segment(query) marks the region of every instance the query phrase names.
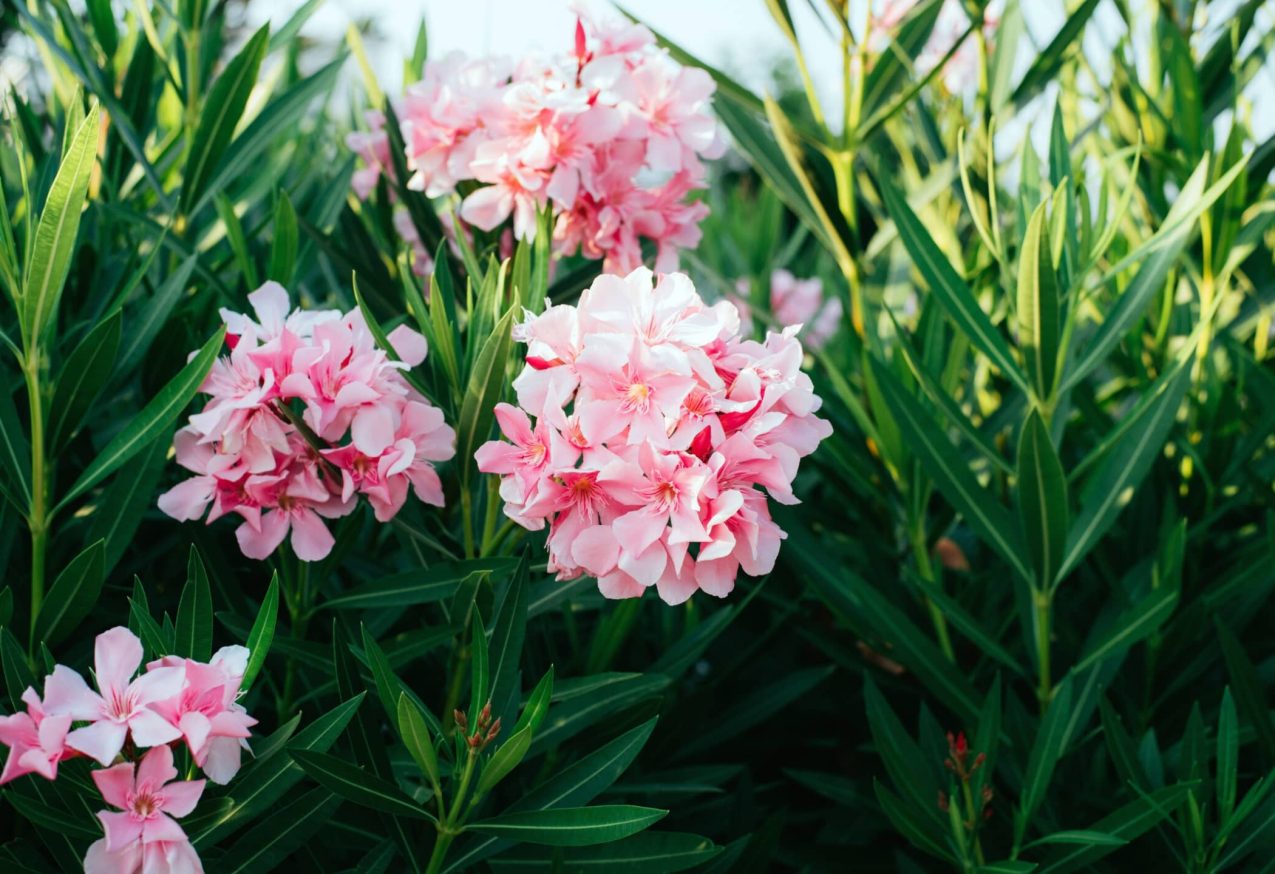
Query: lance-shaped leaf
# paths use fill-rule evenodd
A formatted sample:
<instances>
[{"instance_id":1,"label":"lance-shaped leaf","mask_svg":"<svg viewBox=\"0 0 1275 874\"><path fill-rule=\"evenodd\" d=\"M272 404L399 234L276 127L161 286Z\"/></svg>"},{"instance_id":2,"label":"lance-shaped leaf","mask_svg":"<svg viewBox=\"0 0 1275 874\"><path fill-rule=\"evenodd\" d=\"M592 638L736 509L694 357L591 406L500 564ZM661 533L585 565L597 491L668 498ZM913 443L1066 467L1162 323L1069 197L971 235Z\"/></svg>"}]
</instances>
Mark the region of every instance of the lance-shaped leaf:
<instances>
[{"instance_id":1,"label":"lance-shaped leaf","mask_svg":"<svg viewBox=\"0 0 1275 874\"><path fill-rule=\"evenodd\" d=\"M223 325L178 373L130 422L98 455L83 472L57 506L58 510L94 486L117 469L168 429L193 397L209 372L223 342L225 330Z\"/></svg>"},{"instance_id":2,"label":"lance-shaped leaf","mask_svg":"<svg viewBox=\"0 0 1275 874\"><path fill-rule=\"evenodd\" d=\"M1104 835L1121 842L1129 842L1140 836L1174 811L1195 784L1177 784L1151 792L1117 809L1111 814L1092 824L1087 831ZM1124 845L1111 839L1066 845L1044 859L1036 874L1065 874L1072 871L1093 870L1093 863Z\"/></svg>"},{"instance_id":3,"label":"lance-shaped leaf","mask_svg":"<svg viewBox=\"0 0 1275 874\"><path fill-rule=\"evenodd\" d=\"M469 375L466 391L457 425L457 459L462 468L464 482L469 483L469 472L474 468L473 456L479 445L487 439L494 417L494 408L503 390L507 365L512 344L511 330L514 312L512 308L507 310L484 340Z\"/></svg>"},{"instance_id":4,"label":"lance-shaped leaf","mask_svg":"<svg viewBox=\"0 0 1275 874\"><path fill-rule=\"evenodd\" d=\"M1111 526L1161 451L1190 382L1189 362L1193 359L1189 356L1180 360L1152 386L1155 398L1143 408L1134 422L1130 423L1121 439L1112 447L1100 469L1088 483L1081 501L1080 510L1069 532L1066 551L1057 578L1062 579L1082 560Z\"/></svg>"},{"instance_id":5,"label":"lance-shaped leaf","mask_svg":"<svg viewBox=\"0 0 1275 874\"><path fill-rule=\"evenodd\" d=\"M242 681L241 688L247 691L263 666L273 640L276 627L279 601L279 583L277 571L272 575L270 583L246 642L249 653L248 663Z\"/></svg>"},{"instance_id":6,"label":"lance-shaped leaf","mask_svg":"<svg viewBox=\"0 0 1275 874\"><path fill-rule=\"evenodd\" d=\"M467 825L465 830L521 842L564 847L590 846L619 840L641 831L663 818L668 812L664 810L626 805L600 805L588 807L565 808L504 814Z\"/></svg>"},{"instance_id":7,"label":"lance-shaped leaf","mask_svg":"<svg viewBox=\"0 0 1275 874\"><path fill-rule=\"evenodd\" d=\"M11 495L20 512L27 512L31 501L30 475L31 453L30 444L19 417L7 384L0 389L0 487L4 488L5 494Z\"/></svg>"},{"instance_id":8,"label":"lance-shaped leaf","mask_svg":"<svg viewBox=\"0 0 1275 874\"><path fill-rule=\"evenodd\" d=\"M180 598L177 616L174 652L178 655L202 662L208 661L212 651L213 621L211 590L206 568L196 547L192 545L188 558L188 577Z\"/></svg>"},{"instance_id":9,"label":"lance-shaped leaf","mask_svg":"<svg viewBox=\"0 0 1275 874\"><path fill-rule=\"evenodd\" d=\"M326 788L317 788L272 811L241 837L217 863L217 870L226 874L249 874L253 872L272 870L300 848L316 833L328 825L343 799Z\"/></svg>"},{"instance_id":10,"label":"lance-shaped leaf","mask_svg":"<svg viewBox=\"0 0 1275 874\"><path fill-rule=\"evenodd\" d=\"M296 265L298 242L298 232L296 212L286 192L281 191L276 205L273 224L274 236L272 240L267 272L267 278L289 287Z\"/></svg>"},{"instance_id":11,"label":"lance-shaped leaf","mask_svg":"<svg viewBox=\"0 0 1275 874\"><path fill-rule=\"evenodd\" d=\"M1017 311L1018 335L1028 375L1035 387L1037 397L1043 400L1051 396L1055 380L1060 330L1058 285L1051 258L1049 243L1043 232L1047 203L1041 203L1031 217L1023 243L1018 269L1017 296Z\"/></svg>"},{"instance_id":12,"label":"lance-shaped leaf","mask_svg":"<svg viewBox=\"0 0 1275 874\"><path fill-rule=\"evenodd\" d=\"M933 417L903 387L892 371L873 357L871 365L883 397L908 445L943 495L962 516L978 536L987 543L1026 580L1032 576L1022 556L1023 552L1016 522L995 496L980 484Z\"/></svg>"},{"instance_id":13,"label":"lance-shaped leaf","mask_svg":"<svg viewBox=\"0 0 1275 874\"><path fill-rule=\"evenodd\" d=\"M190 208L201 195L227 148L246 107L268 45L269 24L257 31L227 65L210 90L190 150L185 171L179 207L183 213L189 214Z\"/></svg>"},{"instance_id":14,"label":"lance-shaped leaf","mask_svg":"<svg viewBox=\"0 0 1275 874\"><path fill-rule=\"evenodd\" d=\"M969 286L956 271L884 171L879 171L874 175L884 203L896 226L900 238L931 292L960 330L1008 378L1020 389L1027 393L1028 385L1019 366L1013 359L1009 345L979 304Z\"/></svg>"},{"instance_id":15,"label":"lance-shaped leaf","mask_svg":"<svg viewBox=\"0 0 1275 874\"><path fill-rule=\"evenodd\" d=\"M110 378L121 336L121 316L117 311L113 316L99 323L90 330L67 359L58 376L53 402L50 408L48 431L51 451L56 454L67 444L100 391Z\"/></svg>"},{"instance_id":16,"label":"lance-shaped leaf","mask_svg":"<svg viewBox=\"0 0 1275 874\"><path fill-rule=\"evenodd\" d=\"M707 838L694 834L660 831L647 831L621 840L582 850L523 847L504 853L492 863L493 870L501 872L529 869L552 870L555 865L565 866L564 870L585 874L596 872L607 874L668 874L701 866L717 857L724 850Z\"/></svg>"},{"instance_id":17,"label":"lance-shaped leaf","mask_svg":"<svg viewBox=\"0 0 1275 874\"><path fill-rule=\"evenodd\" d=\"M370 774L366 769L330 754L310 751L294 750L290 755L303 768L308 775L322 786L352 802L371 809L402 817L422 819L430 819L430 815L397 787L388 781Z\"/></svg>"},{"instance_id":18,"label":"lance-shaped leaf","mask_svg":"<svg viewBox=\"0 0 1275 874\"><path fill-rule=\"evenodd\" d=\"M439 785L440 772L431 732L421 712L413 703L410 697L405 693L400 693L397 705L398 727L400 735L412 758L436 790Z\"/></svg>"},{"instance_id":19,"label":"lance-shaped leaf","mask_svg":"<svg viewBox=\"0 0 1275 874\"><path fill-rule=\"evenodd\" d=\"M93 609L97 602L104 578L104 542L98 540L72 559L57 577L38 614L35 627L35 637L52 646L66 638Z\"/></svg>"},{"instance_id":20,"label":"lance-shaped leaf","mask_svg":"<svg viewBox=\"0 0 1275 874\"><path fill-rule=\"evenodd\" d=\"M1066 543L1069 520L1067 485L1066 478L1048 430L1038 413L1034 409L1022 427L1018 450L1018 510L1026 541L1032 557L1038 583L1043 588L1051 587L1062 559Z\"/></svg>"},{"instance_id":21,"label":"lance-shaped leaf","mask_svg":"<svg viewBox=\"0 0 1275 874\"><path fill-rule=\"evenodd\" d=\"M53 318L67 278L99 140L99 110L95 103L80 125L60 165L41 211L30 258L25 270L22 300L22 321L23 335L31 345L38 341Z\"/></svg>"},{"instance_id":22,"label":"lance-shaped leaf","mask_svg":"<svg viewBox=\"0 0 1275 874\"><path fill-rule=\"evenodd\" d=\"M1125 650L1154 633L1172 614L1178 602L1179 594L1175 589L1161 588L1152 591L1122 612L1112 623L1110 628L1086 645L1085 653L1072 669L1073 673L1078 674L1103 659Z\"/></svg>"},{"instance_id":23,"label":"lance-shaped leaf","mask_svg":"<svg viewBox=\"0 0 1275 874\"><path fill-rule=\"evenodd\" d=\"M1044 798L1057 764L1064 753L1067 739L1067 723L1071 715L1072 681L1069 675L1057 687L1046 713L1040 723L1028 762L1019 805L1014 818L1014 830L1016 841L1020 841L1033 820L1036 809Z\"/></svg>"}]
</instances>

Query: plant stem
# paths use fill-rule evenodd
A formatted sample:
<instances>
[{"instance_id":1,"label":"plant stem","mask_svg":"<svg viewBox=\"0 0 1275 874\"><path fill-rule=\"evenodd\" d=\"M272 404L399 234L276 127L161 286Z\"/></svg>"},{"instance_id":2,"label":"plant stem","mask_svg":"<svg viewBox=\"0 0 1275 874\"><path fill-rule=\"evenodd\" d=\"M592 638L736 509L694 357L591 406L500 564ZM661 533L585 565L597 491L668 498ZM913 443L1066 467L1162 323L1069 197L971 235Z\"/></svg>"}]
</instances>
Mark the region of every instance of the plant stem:
<instances>
[{"instance_id":1,"label":"plant stem","mask_svg":"<svg viewBox=\"0 0 1275 874\"><path fill-rule=\"evenodd\" d=\"M472 778L477 757L477 752L473 747L469 747L465 767L448 815L436 825L437 835L425 874L439 874L450 844L463 825L462 806Z\"/></svg>"},{"instance_id":2,"label":"plant stem","mask_svg":"<svg viewBox=\"0 0 1275 874\"><path fill-rule=\"evenodd\" d=\"M1052 690L1050 660L1050 632L1052 593L1047 589L1034 589L1032 593L1034 610L1034 619L1033 628L1038 666L1038 688L1037 693L1042 712L1046 710L1052 697Z\"/></svg>"},{"instance_id":3,"label":"plant stem","mask_svg":"<svg viewBox=\"0 0 1275 874\"><path fill-rule=\"evenodd\" d=\"M923 522L910 526L910 538L919 574L927 584L937 586L926 544L926 537ZM928 596L923 596L931 618L940 647L949 661L955 663L955 657L945 617L939 608Z\"/></svg>"},{"instance_id":4,"label":"plant stem","mask_svg":"<svg viewBox=\"0 0 1275 874\"><path fill-rule=\"evenodd\" d=\"M44 416L38 347L33 340L25 370L30 416L31 444L31 499L28 520L32 548L31 573L29 655L33 656L36 648L36 621L42 605L45 585L48 529L47 496L46 492L48 480L45 456Z\"/></svg>"}]
</instances>

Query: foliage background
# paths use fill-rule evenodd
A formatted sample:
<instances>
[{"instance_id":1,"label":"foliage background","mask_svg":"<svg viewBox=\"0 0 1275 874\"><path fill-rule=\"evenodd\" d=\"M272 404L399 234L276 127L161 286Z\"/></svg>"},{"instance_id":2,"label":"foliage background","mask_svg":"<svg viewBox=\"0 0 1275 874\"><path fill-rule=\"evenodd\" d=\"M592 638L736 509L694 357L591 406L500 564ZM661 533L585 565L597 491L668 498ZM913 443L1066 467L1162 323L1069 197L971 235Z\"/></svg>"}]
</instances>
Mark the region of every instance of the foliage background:
<instances>
[{"instance_id":1,"label":"foliage background","mask_svg":"<svg viewBox=\"0 0 1275 874\"><path fill-rule=\"evenodd\" d=\"M740 151L717 168L704 244L686 260L701 289L720 292L746 277L759 297L772 267L818 276L861 317L809 364L836 431L797 483L805 502L778 520L791 535L772 577L743 583L726 603L604 602L588 580L555 584L512 536L465 556L460 513L482 526L492 492L461 459L446 469L447 511L410 506L389 526L361 512L341 522L333 558L306 569L286 555L262 564L241 558L229 526L176 525L153 506L176 472L164 462L176 412L148 429L147 406L261 278L278 278L312 304L353 305L351 272L371 312L387 326L405 315L403 263L386 196L362 206L348 197L354 159L341 143L371 94L353 40L302 39L313 2L251 42L255 15L234 4L70 8L61 2L4 5L5 48L39 64L11 104L0 160L8 217L20 246L93 97L110 117L54 325L33 361L51 403L72 374L97 375L80 416L45 434L49 500L66 504L49 522L42 573L20 480L32 482L30 384L12 359L0 366L0 415L7 440L0 548L8 589L0 597L6 693L13 699L48 660L87 665L93 633L119 621L143 630L153 652L170 648L186 620L224 643L245 641L279 581L278 624L265 671L246 702L262 723L257 762L190 829L210 870L398 870L430 856L434 829L402 808L379 807L305 757L316 735L424 809L431 795L399 733L398 692L409 688L448 732L451 706L471 707L477 634L522 642L491 678L526 696L552 665L554 698L524 761L484 802L479 817L544 798L574 763L594 773L569 802L641 805L669 812L654 828L619 843L568 851L524 843L482 863L469 854L482 839L462 834L448 866L616 868L627 854L636 870L912 870L1263 870L1275 841L1272 609L1274 543L1271 198L1270 10L1262 3L1166 3L1052 3L1062 29L1032 45L1007 14L978 94L957 97L907 69L926 35L922 25L885 58L855 112L818 75L818 109L786 61L770 102L721 74L717 106ZM28 782L4 788L4 860L15 869L71 868L97 831L75 783L55 790ZM493 265L453 262L456 338L470 374L513 296L537 290L544 254L523 250L503 283ZM802 41L841 63L836 4L757 3L781 37L796 16ZM969 793L947 767L950 730L987 755ZM35 576L72 616L51 630L30 614ZM1043 300L1075 328L1043 339L1020 316ZM561 263L547 292L567 299L589 281L590 264ZM470 394L488 407L503 390L499 380L450 387L451 422ZM1030 363L1048 342L1064 376L1050 384ZM85 480L121 438L134 448L119 467ZM413 210L425 240L438 242L428 203ZM1079 559L1063 572L1041 549L1074 549ZM103 361L101 328L117 315L118 340ZM1076 48L1096 38L1109 49L1101 65ZM6 310L0 329L17 341L17 316ZM419 70L427 39L416 40L408 67ZM228 102L242 121L209 122ZM240 94L225 73L248 68ZM442 742L441 764L464 759Z\"/></svg>"}]
</instances>

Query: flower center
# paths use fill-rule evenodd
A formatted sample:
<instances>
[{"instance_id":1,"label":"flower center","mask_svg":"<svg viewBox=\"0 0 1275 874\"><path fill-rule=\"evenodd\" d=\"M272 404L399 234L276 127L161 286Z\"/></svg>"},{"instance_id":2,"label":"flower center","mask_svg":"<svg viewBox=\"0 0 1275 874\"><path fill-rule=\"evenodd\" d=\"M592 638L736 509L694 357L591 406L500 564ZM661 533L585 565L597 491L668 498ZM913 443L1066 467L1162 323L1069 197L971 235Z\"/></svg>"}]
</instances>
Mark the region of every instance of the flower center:
<instances>
[{"instance_id":1,"label":"flower center","mask_svg":"<svg viewBox=\"0 0 1275 874\"><path fill-rule=\"evenodd\" d=\"M163 806L163 798L148 791L143 791L129 798L129 809L133 816L140 819L151 819L158 815Z\"/></svg>"},{"instance_id":2,"label":"flower center","mask_svg":"<svg viewBox=\"0 0 1275 874\"><path fill-rule=\"evenodd\" d=\"M648 407L651 393L650 387L643 383L635 382L630 384L624 393L624 404L627 409L645 412Z\"/></svg>"}]
</instances>

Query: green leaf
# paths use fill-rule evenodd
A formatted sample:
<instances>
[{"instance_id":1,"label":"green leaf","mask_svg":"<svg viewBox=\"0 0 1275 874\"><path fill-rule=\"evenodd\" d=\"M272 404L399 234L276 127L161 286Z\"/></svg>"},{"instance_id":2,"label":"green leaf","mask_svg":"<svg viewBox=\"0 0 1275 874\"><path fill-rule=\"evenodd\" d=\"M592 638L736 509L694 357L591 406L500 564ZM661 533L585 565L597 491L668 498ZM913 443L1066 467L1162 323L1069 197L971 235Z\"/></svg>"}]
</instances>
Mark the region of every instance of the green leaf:
<instances>
[{"instance_id":1,"label":"green leaf","mask_svg":"<svg viewBox=\"0 0 1275 874\"><path fill-rule=\"evenodd\" d=\"M269 28L267 23L253 35L239 52L227 65L210 90L189 153L184 174L179 207L183 214L192 215L190 208L203 193L214 171L226 150L245 109L267 49Z\"/></svg>"},{"instance_id":2,"label":"green leaf","mask_svg":"<svg viewBox=\"0 0 1275 874\"><path fill-rule=\"evenodd\" d=\"M318 832L330 823L343 799L326 788L318 788L296 798L265 816L247 832L218 860L216 870L228 874L244 874L272 870L303 846Z\"/></svg>"},{"instance_id":3,"label":"green leaf","mask_svg":"<svg viewBox=\"0 0 1275 874\"><path fill-rule=\"evenodd\" d=\"M433 787L439 787L440 773L432 735L421 713L406 693L400 693L397 705L397 721L399 732L410 754Z\"/></svg>"},{"instance_id":4,"label":"green leaf","mask_svg":"<svg viewBox=\"0 0 1275 874\"><path fill-rule=\"evenodd\" d=\"M121 336L121 315L117 312L90 330L67 359L58 376L52 405L49 410L48 434L50 451L56 456L68 443L101 390L111 377Z\"/></svg>"},{"instance_id":5,"label":"green leaf","mask_svg":"<svg viewBox=\"0 0 1275 874\"><path fill-rule=\"evenodd\" d=\"M234 785L234 805L193 827L188 819L183 825L198 850L220 842L225 836L248 822L255 820L272 808L283 795L305 775L288 753L280 752L269 757L255 760L238 775ZM288 745L289 751L308 750L324 752L335 743L357 711L365 696L365 691L342 703L315 720L298 734Z\"/></svg>"},{"instance_id":6,"label":"green leaf","mask_svg":"<svg viewBox=\"0 0 1275 874\"><path fill-rule=\"evenodd\" d=\"M1049 244L1042 231L1046 214L1046 203L1041 203L1031 217L1023 243L1018 268L1017 299L1017 316L1019 341L1022 348L1028 376L1034 383L1037 398L1044 399L1051 398L1055 382L1060 332L1059 295L1058 285L1051 258Z\"/></svg>"},{"instance_id":7,"label":"green leaf","mask_svg":"<svg viewBox=\"0 0 1275 874\"><path fill-rule=\"evenodd\" d=\"M427 567L392 575L354 588L347 592L327 599L322 606L335 609L361 609L411 606L442 601L454 595L461 582L475 574L502 574L514 569L517 559L505 557L495 557L452 562L437 562Z\"/></svg>"},{"instance_id":8,"label":"green leaf","mask_svg":"<svg viewBox=\"0 0 1275 874\"><path fill-rule=\"evenodd\" d=\"M297 216L286 191L280 191L274 214L273 228L274 230L267 273L267 278L275 281L286 287L290 286L296 265L298 242Z\"/></svg>"},{"instance_id":9,"label":"green leaf","mask_svg":"<svg viewBox=\"0 0 1275 874\"><path fill-rule=\"evenodd\" d=\"M190 254L163 282L152 297L139 307L136 320L130 320L128 332L121 352L119 370L123 373L129 373L135 370L144 362L147 353L166 323L189 284L190 278L198 262L198 255Z\"/></svg>"},{"instance_id":10,"label":"green leaf","mask_svg":"<svg viewBox=\"0 0 1275 874\"><path fill-rule=\"evenodd\" d=\"M1155 632L1169 617L1177 605L1179 594L1176 589L1161 588L1154 590L1129 607L1113 622L1110 632L1098 640L1092 641L1086 646L1085 653L1072 669L1075 674L1079 674L1091 666L1117 652L1122 652Z\"/></svg>"},{"instance_id":11,"label":"green leaf","mask_svg":"<svg viewBox=\"0 0 1275 874\"><path fill-rule=\"evenodd\" d=\"M312 751L292 750L291 756L311 778L327 789L356 804L396 816L418 819L431 819L430 815L419 805L390 782L371 774L364 768L332 755Z\"/></svg>"},{"instance_id":12,"label":"green leaf","mask_svg":"<svg viewBox=\"0 0 1275 874\"><path fill-rule=\"evenodd\" d=\"M1149 391L1153 398L1126 426L1126 431L1107 456L1099 471L1092 476L1082 495L1080 510L1069 531L1066 550L1057 578L1061 580L1081 561L1111 526L1161 451L1190 383L1190 358L1178 360L1172 368L1157 380Z\"/></svg>"},{"instance_id":13,"label":"green leaf","mask_svg":"<svg viewBox=\"0 0 1275 874\"><path fill-rule=\"evenodd\" d=\"M170 429L173 422L194 396L210 370L223 342L225 330L223 325L204 345L166 386L106 446L83 472L55 509L61 508L90 489L151 443L160 434Z\"/></svg>"},{"instance_id":14,"label":"green leaf","mask_svg":"<svg viewBox=\"0 0 1275 874\"><path fill-rule=\"evenodd\" d=\"M1026 845L1024 849L1042 845L1055 844L1063 844L1087 846L1104 846L1117 847L1128 843L1127 839L1101 832L1089 830L1063 830L1046 835Z\"/></svg>"},{"instance_id":15,"label":"green leaf","mask_svg":"<svg viewBox=\"0 0 1275 874\"><path fill-rule=\"evenodd\" d=\"M884 170L874 175L886 207L897 228L900 238L931 292L956 325L981 352L1012 382L1024 392L1030 391L1020 368L1014 361L1008 344L979 305L972 291L935 243Z\"/></svg>"},{"instance_id":16,"label":"green leaf","mask_svg":"<svg viewBox=\"0 0 1275 874\"><path fill-rule=\"evenodd\" d=\"M661 819L668 813L664 810L626 805L600 805L590 807L562 808L547 810L510 813L472 823L466 826L467 831L523 842L554 846L575 847L609 843L640 832Z\"/></svg>"},{"instance_id":17,"label":"green leaf","mask_svg":"<svg viewBox=\"0 0 1275 874\"><path fill-rule=\"evenodd\" d=\"M1066 53L1077 40L1101 0L1084 0L1068 17L1054 37L1041 53L1036 57L1013 93L1011 99L1014 104L1023 105L1053 80L1065 61Z\"/></svg>"},{"instance_id":18,"label":"green leaf","mask_svg":"<svg viewBox=\"0 0 1275 874\"><path fill-rule=\"evenodd\" d=\"M122 558L145 514L155 500L156 488L171 441L164 436L155 439L124 467L123 473L112 481L96 502L91 516L86 541L105 540L105 570L108 574Z\"/></svg>"},{"instance_id":19,"label":"green leaf","mask_svg":"<svg viewBox=\"0 0 1275 874\"><path fill-rule=\"evenodd\" d=\"M471 657L470 673L471 681L471 695L469 713L471 720L476 720L483 707L490 702L490 687L489 650L484 626L480 612L475 605L471 614L470 645Z\"/></svg>"},{"instance_id":20,"label":"green leaf","mask_svg":"<svg viewBox=\"0 0 1275 874\"><path fill-rule=\"evenodd\" d=\"M1218 719L1216 762L1216 796L1219 809L1219 822L1226 823L1235 807L1237 794L1239 741L1237 712L1235 702L1229 688L1224 688Z\"/></svg>"},{"instance_id":21,"label":"green leaf","mask_svg":"<svg viewBox=\"0 0 1275 874\"><path fill-rule=\"evenodd\" d=\"M95 102L79 127L54 179L41 212L29 261L24 272L22 303L22 334L33 349L55 316L69 269L90 179L96 156L100 130L99 110Z\"/></svg>"},{"instance_id":22,"label":"green leaf","mask_svg":"<svg viewBox=\"0 0 1275 874\"><path fill-rule=\"evenodd\" d=\"M787 706L808 694L833 673L833 667L811 667L789 672L780 680L753 690L727 708L717 714L711 726L707 726L680 746L679 754L683 756L715 748L725 741L738 736L748 729L784 711Z\"/></svg>"},{"instance_id":23,"label":"green leaf","mask_svg":"<svg viewBox=\"0 0 1275 874\"><path fill-rule=\"evenodd\" d=\"M943 495L962 516L977 535L988 544L1026 580L1031 578L1031 572L1022 559L1023 551L1016 523L994 495L980 485L941 428L936 426L932 418L900 383L888 366L873 357L870 364L885 401L911 449Z\"/></svg>"},{"instance_id":24,"label":"green leaf","mask_svg":"<svg viewBox=\"0 0 1275 874\"><path fill-rule=\"evenodd\" d=\"M582 732L605 719L615 719L626 709L640 702L659 695L669 684L668 678L658 675L625 674L603 674L563 684L557 696L559 700L552 709L553 715L534 738L531 755L547 750ZM582 687L588 688L588 695L575 692Z\"/></svg>"},{"instance_id":25,"label":"green leaf","mask_svg":"<svg viewBox=\"0 0 1275 874\"><path fill-rule=\"evenodd\" d=\"M279 584L278 573L274 572L246 642L250 654L241 685L242 690L248 690L263 666L271 646L276 628L279 600Z\"/></svg>"},{"instance_id":26,"label":"green leaf","mask_svg":"<svg viewBox=\"0 0 1275 874\"><path fill-rule=\"evenodd\" d=\"M1125 842L1132 841L1150 829L1171 813L1185 797L1193 784L1179 784L1157 790L1119 808L1111 814L1094 823L1087 831L1097 832ZM1123 844L1109 843L1070 845L1043 859L1039 874L1059 874L1079 870L1093 870L1093 863Z\"/></svg>"},{"instance_id":27,"label":"green leaf","mask_svg":"<svg viewBox=\"0 0 1275 874\"><path fill-rule=\"evenodd\" d=\"M57 577L48 593L37 617L34 632L34 638L53 646L65 639L96 606L104 579L104 541L97 540L71 560Z\"/></svg>"},{"instance_id":28,"label":"green leaf","mask_svg":"<svg viewBox=\"0 0 1275 874\"><path fill-rule=\"evenodd\" d=\"M504 853L490 863L493 871L552 870L557 865L565 865L567 870L574 872L600 871L609 874L650 874L682 871L702 865L720 854L723 850L707 838L692 834L673 832L647 831L627 838L583 851L541 849L526 847Z\"/></svg>"},{"instance_id":29,"label":"green leaf","mask_svg":"<svg viewBox=\"0 0 1275 874\"><path fill-rule=\"evenodd\" d=\"M1230 629L1215 615L1214 624L1230 680L1230 688L1234 690L1235 702L1239 713L1253 724L1263 761L1269 768L1275 759L1275 722L1271 717L1263 685L1255 666L1241 643Z\"/></svg>"},{"instance_id":30,"label":"green leaf","mask_svg":"<svg viewBox=\"0 0 1275 874\"><path fill-rule=\"evenodd\" d=\"M1195 224L1201 214L1223 195L1245 166L1243 159L1230 169L1213 185L1204 191L1209 161L1203 160L1185 184L1159 229L1108 271L1107 278L1114 277L1141 259L1145 259L1134 278L1123 291L1095 334L1063 379L1060 391L1066 391L1083 379L1108 357L1111 351L1142 314L1155 296L1162 292L1170 270L1194 235Z\"/></svg>"},{"instance_id":31,"label":"green leaf","mask_svg":"<svg viewBox=\"0 0 1275 874\"><path fill-rule=\"evenodd\" d=\"M174 653L200 662L208 662L212 654L213 614L210 584L204 564L196 547L192 545L189 553L187 580L181 595L177 614Z\"/></svg>"},{"instance_id":32,"label":"green leaf","mask_svg":"<svg viewBox=\"0 0 1275 874\"><path fill-rule=\"evenodd\" d=\"M1018 501L1019 517L1028 547L1034 560L1034 568L1038 584L1045 589L1051 588L1062 560L1068 532L1069 516L1066 478L1048 430L1038 413L1033 409L1022 428L1018 450Z\"/></svg>"},{"instance_id":33,"label":"green leaf","mask_svg":"<svg viewBox=\"0 0 1275 874\"><path fill-rule=\"evenodd\" d=\"M467 488L474 455L479 445L487 440L494 418L494 408L503 390L506 368L512 343L511 329L514 311L512 307L504 313L482 345L470 373L457 424L457 456L462 466L462 488Z\"/></svg>"},{"instance_id":34,"label":"green leaf","mask_svg":"<svg viewBox=\"0 0 1275 874\"><path fill-rule=\"evenodd\" d=\"M493 714L498 717L504 716L505 705L519 690L519 666L525 635L529 595L528 572L528 560L525 553L523 559L519 562L495 615L494 628L489 644L491 688L490 699L493 704Z\"/></svg>"},{"instance_id":35,"label":"green leaf","mask_svg":"<svg viewBox=\"0 0 1275 874\"><path fill-rule=\"evenodd\" d=\"M16 498L22 502L18 509L24 513L28 512L31 501L30 474L31 452L30 445L7 386L0 388L0 483L7 481L12 482L17 492Z\"/></svg>"},{"instance_id":36,"label":"green leaf","mask_svg":"<svg viewBox=\"0 0 1275 874\"><path fill-rule=\"evenodd\" d=\"M552 664L532 691L514 727L514 733L529 726L533 732L537 730L546 717L553 691L554 673Z\"/></svg>"},{"instance_id":37,"label":"green leaf","mask_svg":"<svg viewBox=\"0 0 1275 874\"><path fill-rule=\"evenodd\" d=\"M898 832L919 849L943 860L954 861L954 857L944 842L937 840L918 819L916 810L902 802L900 798L892 792L878 780L874 778L873 783L874 790L879 806Z\"/></svg>"},{"instance_id":38,"label":"green leaf","mask_svg":"<svg viewBox=\"0 0 1275 874\"><path fill-rule=\"evenodd\" d=\"M527 726L512 735L498 747L483 768L478 782L475 797L484 796L520 764L525 757L530 748L533 733L531 727Z\"/></svg>"},{"instance_id":39,"label":"green leaf","mask_svg":"<svg viewBox=\"0 0 1275 874\"><path fill-rule=\"evenodd\" d=\"M928 840L941 843L945 829L945 823L934 800L940 788L927 765L926 757L885 700L869 675L865 675L864 692L868 722L874 748L894 786L913 813L914 826L926 834Z\"/></svg>"},{"instance_id":40,"label":"green leaf","mask_svg":"<svg viewBox=\"0 0 1275 874\"><path fill-rule=\"evenodd\" d=\"M1042 719L1029 757L1018 809L1015 813L1014 824L1016 840L1020 840L1033 820L1037 808L1045 796L1057 764L1064 753L1067 734L1067 723L1071 715L1072 681L1068 675L1056 688L1045 715Z\"/></svg>"}]
</instances>

